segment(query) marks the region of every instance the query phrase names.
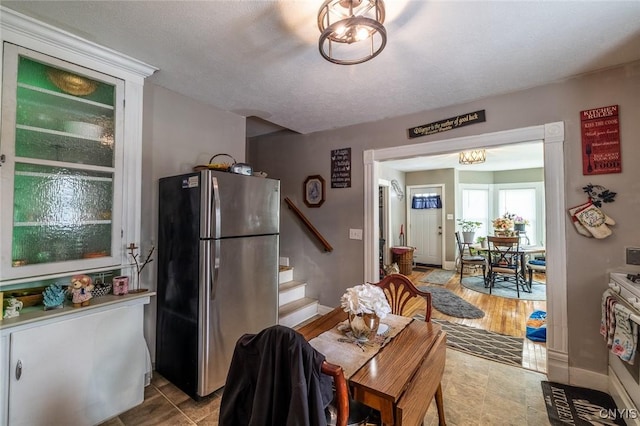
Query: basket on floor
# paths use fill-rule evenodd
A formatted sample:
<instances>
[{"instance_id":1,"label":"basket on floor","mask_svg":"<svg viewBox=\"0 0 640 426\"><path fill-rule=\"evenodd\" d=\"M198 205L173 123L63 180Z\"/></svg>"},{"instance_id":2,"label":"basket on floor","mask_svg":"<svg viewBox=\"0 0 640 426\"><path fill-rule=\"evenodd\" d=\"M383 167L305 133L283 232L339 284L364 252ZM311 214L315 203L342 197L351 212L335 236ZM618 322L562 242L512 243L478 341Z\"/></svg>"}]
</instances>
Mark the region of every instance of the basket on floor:
<instances>
[{"instance_id":1,"label":"basket on floor","mask_svg":"<svg viewBox=\"0 0 640 426\"><path fill-rule=\"evenodd\" d=\"M391 249L393 256L393 261L397 263L401 274L408 276L412 274L413 262L413 255L415 248L403 246L404 247L392 247Z\"/></svg>"}]
</instances>

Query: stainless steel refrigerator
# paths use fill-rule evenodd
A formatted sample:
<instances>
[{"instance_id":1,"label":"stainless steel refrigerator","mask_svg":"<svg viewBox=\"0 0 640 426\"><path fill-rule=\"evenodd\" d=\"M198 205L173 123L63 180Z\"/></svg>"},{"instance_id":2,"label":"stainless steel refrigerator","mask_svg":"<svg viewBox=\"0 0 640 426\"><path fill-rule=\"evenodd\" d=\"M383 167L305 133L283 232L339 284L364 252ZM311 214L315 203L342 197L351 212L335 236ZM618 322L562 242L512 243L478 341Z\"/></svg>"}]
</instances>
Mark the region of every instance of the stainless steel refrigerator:
<instances>
[{"instance_id":1,"label":"stainless steel refrigerator","mask_svg":"<svg viewBox=\"0 0 640 426\"><path fill-rule=\"evenodd\" d=\"M158 224L156 370L193 398L197 399L210 394L224 385L236 341L245 333L256 333L265 328L276 324L278 315L278 279L280 182L276 180L216 171L207 170L163 178L159 182L159 219Z\"/></svg>"}]
</instances>

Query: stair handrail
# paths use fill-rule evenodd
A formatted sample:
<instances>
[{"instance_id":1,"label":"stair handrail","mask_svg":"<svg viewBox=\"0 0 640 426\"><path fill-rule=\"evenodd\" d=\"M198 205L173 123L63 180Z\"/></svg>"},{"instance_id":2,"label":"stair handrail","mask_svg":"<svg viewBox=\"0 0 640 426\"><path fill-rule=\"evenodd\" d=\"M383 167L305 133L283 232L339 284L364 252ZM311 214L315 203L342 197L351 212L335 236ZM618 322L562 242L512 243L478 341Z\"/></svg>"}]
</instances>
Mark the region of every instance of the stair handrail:
<instances>
[{"instance_id":1,"label":"stair handrail","mask_svg":"<svg viewBox=\"0 0 640 426\"><path fill-rule=\"evenodd\" d=\"M292 210L296 215L305 225L308 229L316 238L321 244L326 252L330 252L334 250L328 242L321 234L313 225L299 208L294 204L292 200L285 196L284 200L287 204L290 210Z\"/></svg>"}]
</instances>

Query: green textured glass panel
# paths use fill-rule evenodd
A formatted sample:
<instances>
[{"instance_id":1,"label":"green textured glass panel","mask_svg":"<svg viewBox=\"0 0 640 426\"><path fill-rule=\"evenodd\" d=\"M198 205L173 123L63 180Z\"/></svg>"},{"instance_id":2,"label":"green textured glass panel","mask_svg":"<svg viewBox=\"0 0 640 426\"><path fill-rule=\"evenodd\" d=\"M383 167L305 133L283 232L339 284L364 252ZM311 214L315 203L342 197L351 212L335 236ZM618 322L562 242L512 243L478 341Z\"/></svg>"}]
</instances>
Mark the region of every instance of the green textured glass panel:
<instances>
[{"instance_id":1,"label":"green textured glass panel","mask_svg":"<svg viewBox=\"0 0 640 426\"><path fill-rule=\"evenodd\" d=\"M113 106L114 105L115 89L113 85L95 80L75 73L53 67L23 56L19 57L18 72L18 83L36 87L43 89L74 96L85 99Z\"/></svg>"},{"instance_id":2,"label":"green textured glass panel","mask_svg":"<svg viewBox=\"0 0 640 426\"><path fill-rule=\"evenodd\" d=\"M66 135L52 134L30 129L16 128L16 156L22 157L74 163L88 164L107 167L114 167L114 155L113 144L106 142L89 140Z\"/></svg>"},{"instance_id":3,"label":"green textured glass panel","mask_svg":"<svg viewBox=\"0 0 640 426\"><path fill-rule=\"evenodd\" d=\"M111 220L113 199L113 174L109 173L21 163L16 163L14 182L14 219L12 253L14 264L19 265L65 261L110 255L112 228Z\"/></svg>"}]
</instances>

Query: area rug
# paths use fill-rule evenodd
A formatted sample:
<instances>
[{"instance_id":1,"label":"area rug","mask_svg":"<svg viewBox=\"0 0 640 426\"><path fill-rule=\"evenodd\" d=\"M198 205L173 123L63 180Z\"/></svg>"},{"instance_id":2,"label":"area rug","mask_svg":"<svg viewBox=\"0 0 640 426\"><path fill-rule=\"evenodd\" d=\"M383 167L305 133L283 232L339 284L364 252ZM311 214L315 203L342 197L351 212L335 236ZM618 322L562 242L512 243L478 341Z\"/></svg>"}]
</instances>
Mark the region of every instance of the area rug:
<instances>
[{"instance_id":1,"label":"area rug","mask_svg":"<svg viewBox=\"0 0 640 426\"><path fill-rule=\"evenodd\" d=\"M413 270L420 272L428 272L433 270L434 268L429 266L420 264L417 264L413 266Z\"/></svg>"},{"instance_id":2,"label":"area rug","mask_svg":"<svg viewBox=\"0 0 640 426\"><path fill-rule=\"evenodd\" d=\"M579 426L602 425L626 425L623 417L626 412L629 416L629 410L618 410L613 399L609 394L591 389L571 386L542 380L541 385L550 423L554 426L573 425Z\"/></svg>"},{"instance_id":3,"label":"area rug","mask_svg":"<svg viewBox=\"0 0 640 426\"><path fill-rule=\"evenodd\" d=\"M445 270L441 269L435 269L420 280L422 282L433 284L445 285L456 273L456 271Z\"/></svg>"},{"instance_id":4,"label":"area rug","mask_svg":"<svg viewBox=\"0 0 640 426\"><path fill-rule=\"evenodd\" d=\"M447 346L467 353L501 363L519 367L522 367L523 338L512 337L460 324L453 323L445 320L433 319L432 317L432 322L439 323L447 334Z\"/></svg>"},{"instance_id":5,"label":"area rug","mask_svg":"<svg viewBox=\"0 0 640 426\"><path fill-rule=\"evenodd\" d=\"M484 317L485 313L481 310L449 290L440 287L430 286L419 286L418 289L432 293L432 307L447 315L459 318L466 318L475 319Z\"/></svg>"},{"instance_id":6,"label":"area rug","mask_svg":"<svg viewBox=\"0 0 640 426\"><path fill-rule=\"evenodd\" d=\"M520 299L522 300L541 301L546 300L546 284L535 281L532 282L532 292L530 293L520 290ZM503 284L498 280L494 285L490 295L514 299L518 298L515 286L512 282L506 282ZM468 277L463 277L462 282L461 282L464 287L477 292L489 295L489 289L484 287L484 281L482 276L470 276Z\"/></svg>"}]
</instances>

